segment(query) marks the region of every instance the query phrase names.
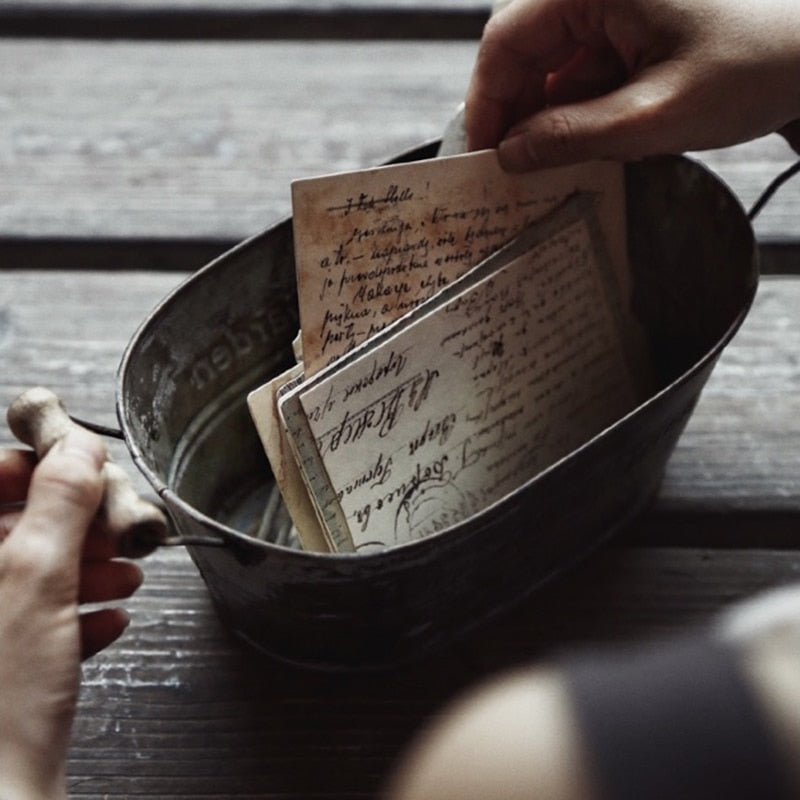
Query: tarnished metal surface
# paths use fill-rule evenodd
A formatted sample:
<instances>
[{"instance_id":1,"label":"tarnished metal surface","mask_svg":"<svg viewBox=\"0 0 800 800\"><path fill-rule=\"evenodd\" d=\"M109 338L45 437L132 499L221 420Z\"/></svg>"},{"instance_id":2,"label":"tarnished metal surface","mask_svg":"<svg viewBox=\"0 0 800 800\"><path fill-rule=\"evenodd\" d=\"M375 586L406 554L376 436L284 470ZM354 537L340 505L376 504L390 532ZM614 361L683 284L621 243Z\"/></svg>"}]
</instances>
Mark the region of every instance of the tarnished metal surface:
<instances>
[{"instance_id":1,"label":"tarnished metal surface","mask_svg":"<svg viewBox=\"0 0 800 800\"><path fill-rule=\"evenodd\" d=\"M120 367L117 406L123 432L134 459L166 503L181 536L215 538L223 547L189 547L223 619L236 634L282 659L326 668L367 668L391 665L423 653L499 613L619 529L648 502L658 485L667 459L720 352L746 314L757 284L756 247L750 226L737 201L713 175L687 159L665 158L627 166L630 244L634 278L635 310L647 328L660 387L645 403L566 458L478 516L431 537L381 553L354 556L313 554L254 539L248 534L267 500L271 481L265 457L246 408L245 394L291 363L291 342L298 325L290 223L283 222L232 250L185 282L157 308L131 341ZM406 159L431 157L435 143L407 154Z\"/></svg>"}]
</instances>

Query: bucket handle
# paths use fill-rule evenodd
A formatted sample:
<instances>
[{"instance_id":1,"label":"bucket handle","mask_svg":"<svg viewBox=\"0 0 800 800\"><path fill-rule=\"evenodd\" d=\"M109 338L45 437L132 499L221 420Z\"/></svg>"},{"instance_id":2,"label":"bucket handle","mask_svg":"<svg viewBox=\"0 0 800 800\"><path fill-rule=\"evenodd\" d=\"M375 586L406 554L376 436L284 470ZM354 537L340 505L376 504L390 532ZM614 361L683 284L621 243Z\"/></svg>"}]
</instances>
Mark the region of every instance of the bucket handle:
<instances>
[{"instance_id":1,"label":"bucket handle","mask_svg":"<svg viewBox=\"0 0 800 800\"><path fill-rule=\"evenodd\" d=\"M800 160L797 160L787 168L781 171L767 186L753 204L747 214L748 218L752 223L759 214L771 199L776 192L790 179L800 172Z\"/></svg>"},{"instance_id":2,"label":"bucket handle","mask_svg":"<svg viewBox=\"0 0 800 800\"><path fill-rule=\"evenodd\" d=\"M92 432L105 437L123 440L124 436L120 429L107 426L85 420L70 414L69 416L72 421L78 425Z\"/></svg>"},{"instance_id":3,"label":"bucket handle","mask_svg":"<svg viewBox=\"0 0 800 800\"><path fill-rule=\"evenodd\" d=\"M224 547L228 545L223 538L210 535L185 535L176 533L162 539L159 543L159 547L185 546L189 545L195 546ZM120 429L85 420L69 414L71 420L78 425L101 436L124 441L124 434ZM174 529L167 507L159 497L150 497L145 498L161 508L170 524L170 528Z\"/></svg>"}]
</instances>

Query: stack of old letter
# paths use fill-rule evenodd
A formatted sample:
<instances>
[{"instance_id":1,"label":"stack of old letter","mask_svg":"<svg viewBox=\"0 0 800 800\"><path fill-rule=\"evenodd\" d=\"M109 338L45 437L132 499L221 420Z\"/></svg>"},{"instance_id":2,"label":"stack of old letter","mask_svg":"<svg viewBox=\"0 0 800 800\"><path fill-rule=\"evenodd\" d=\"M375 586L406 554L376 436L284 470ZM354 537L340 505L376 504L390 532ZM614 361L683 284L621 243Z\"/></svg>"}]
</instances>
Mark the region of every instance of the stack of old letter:
<instances>
[{"instance_id":1,"label":"stack of old letter","mask_svg":"<svg viewBox=\"0 0 800 800\"><path fill-rule=\"evenodd\" d=\"M249 395L250 410L304 548L348 552L391 547L441 531L494 504L631 410L641 396L639 376L647 374L642 336L630 314L623 173L620 164L599 162L519 176L501 171L494 150L298 181L291 185L301 328L297 366Z\"/></svg>"}]
</instances>

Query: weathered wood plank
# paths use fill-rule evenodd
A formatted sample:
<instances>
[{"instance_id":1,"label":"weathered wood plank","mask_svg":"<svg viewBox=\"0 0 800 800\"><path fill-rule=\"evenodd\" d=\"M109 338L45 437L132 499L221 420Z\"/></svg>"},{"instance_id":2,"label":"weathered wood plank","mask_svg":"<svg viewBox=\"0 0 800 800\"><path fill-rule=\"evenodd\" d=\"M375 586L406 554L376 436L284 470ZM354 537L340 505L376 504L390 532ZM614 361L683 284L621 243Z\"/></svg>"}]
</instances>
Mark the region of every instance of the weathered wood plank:
<instances>
[{"instance_id":1,"label":"weathered wood plank","mask_svg":"<svg viewBox=\"0 0 800 800\"><path fill-rule=\"evenodd\" d=\"M749 318L721 358L669 463L663 486L653 509L645 516L652 535L661 542L786 546L796 541L797 517L800 503L800 401L796 389L800 379L800 313L800 279L764 278ZM60 393L72 414L101 424L114 425L114 381L119 359L135 328L155 305L183 277L181 273L40 272L25 269L0 273L0 406L4 407L25 387L43 383ZM124 461L127 455L121 443L111 443L116 457ZM10 435L3 429L0 440L7 444Z\"/></svg>"},{"instance_id":2,"label":"weathered wood plank","mask_svg":"<svg viewBox=\"0 0 800 800\"><path fill-rule=\"evenodd\" d=\"M796 392L800 346L800 282L793 278L763 278L752 311L721 359L703 393L695 415L690 419L680 445L670 462L662 503L703 502L702 497L723 499L731 510L744 509L744 497L771 496L776 507L789 511L796 508L800 455L800 422L792 422L800 416L800 398ZM712 475L716 484L712 493L703 477ZM749 448L758 440L757 452Z\"/></svg>"},{"instance_id":3,"label":"weathered wood plank","mask_svg":"<svg viewBox=\"0 0 800 800\"><path fill-rule=\"evenodd\" d=\"M0 41L0 96L8 124L0 131L0 153L4 182L0 210L0 233L27 236L164 236L245 238L290 211L289 184L294 178L378 163L403 150L439 135L463 94L474 54L474 45L443 43L432 48L417 44L299 45L289 43L181 46Z\"/></svg>"},{"instance_id":4,"label":"weathered wood plank","mask_svg":"<svg viewBox=\"0 0 800 800\"><path fill-rule=\"evenodd\" d=\"M122 640L84 665L82 694L68 769L70 797L79 799L136 797L366 798L375 796L410 736L459 690L499 670L529 662L570 648L626 642L681 632L709 620L720 609L759 590L800 578L800 555L766 551L726 552L683 549L605 548L495 622L425 661L386 674L332 676L282 667L234 644L214 617L205 590L184 552L159 553L145 560L146 584L130 604L133 622Z\"/></svg>"},{"instance_id":5,"label":"weathered wood plank","mask_svg":"<svg viewBox=\"0 0 800 800\"><path fill-rule=\"evenodd\" d=\"M4 120L0 135L3 188L0 194L0 236L22 241L43 237L241 240L289 212L291 179L377 164L400 151L439 136L467 86L477 46L475 42L247 43L159 43L0 40L0 103ZM774 175L794 161L794 155L777 135L747 145L703 154L703 160L717 170L748 208ZM755 223L759 236L797 236L800 213L800 178L786 186Z\"/></svg>"},{"instance_id":6,"label":"weathered wood plank","mask_svg":"<svg viewBox=\"0 0 800 800\"><path fill-rule=\"evenodd\" d=\"M71 413L97 423L112 426L116 423L114 408L115 375L125 345L148 313L184 276L179 273L110 273L36 272L5 270L0 274L0 358L2 407L6 408L13 397L30 385L46 385L58 393ZM8 443L10 435L3 425L2 440ZM124 457L124 448L114 447L117 456Z\"/></svg>"}]
</instances>

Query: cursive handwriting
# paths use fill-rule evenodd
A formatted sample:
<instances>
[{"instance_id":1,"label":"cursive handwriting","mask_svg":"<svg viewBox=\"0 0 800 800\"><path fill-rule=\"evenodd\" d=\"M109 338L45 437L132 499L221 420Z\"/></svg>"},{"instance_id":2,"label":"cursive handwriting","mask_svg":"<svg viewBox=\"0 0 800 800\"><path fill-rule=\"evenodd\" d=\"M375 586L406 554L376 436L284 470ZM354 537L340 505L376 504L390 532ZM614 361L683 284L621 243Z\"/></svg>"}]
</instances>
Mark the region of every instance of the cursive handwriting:
<instances>
[{"instance_id":1,"label":"cursive handwriting","mask_svg":"<svg viewBox=\"0 0 800 800\"><path fill-rule=\"evenodd\" d=\"M347 407L340 422L317 437L317 448L322 456L356 445L367 435L374 432L380 440L389 436L406 413L417 414L427 399L439 374L438 370L423 367L420 372L398 384L389 383L389 389L366 405L354 411ZM396 359L393 352L384 366L378 368L374 362L369 373L344 387L344 393L348 398L358 393L368 386L372 387L381 383L391 372L400 373L404 364L401 357Z\"/></svg>"},{"instance_id":2,"label":"cursive handwriting","mask_svg":"<svg viewBox=\"0 0 800 800\"><path fill-rule=\"evenodd\" d=\"M308 420L357 550L360 542L398 543L437 531L497 501L630 409L636 397L622 345L612 285L606 280L609 269L592 235L590 212L576 202L529 231L509 249L464 278L463 287L439 300L434 309L420 313L308 390L306 411L333 404L334 410L320 422Z\"/></svg>"},{"instance_id":3,"label":"cursive handwriting","mask_svg":"<svg viewBox=\"0 0 800 800\"><path fill-rule=\"evenodd\" d=\"M309 376L349 351L385 325L413 309L520 233L534 220L546 214L582 182L597 189L605 185L609 169L606 165L555 173L553 179L545 183L536 175L512 175L501 170L493 153L481 153L299 181L293 184L294 229L305 374Z\"/></svg>"}]
</instances>

